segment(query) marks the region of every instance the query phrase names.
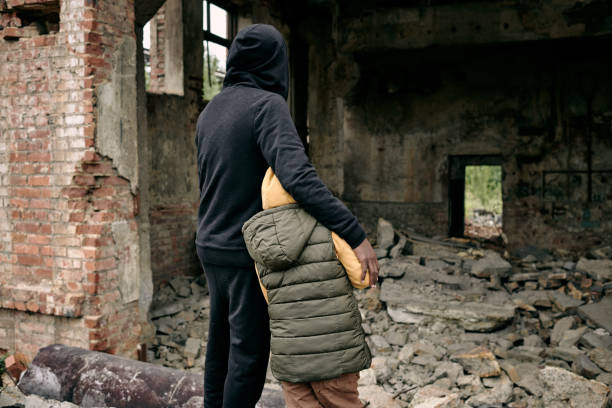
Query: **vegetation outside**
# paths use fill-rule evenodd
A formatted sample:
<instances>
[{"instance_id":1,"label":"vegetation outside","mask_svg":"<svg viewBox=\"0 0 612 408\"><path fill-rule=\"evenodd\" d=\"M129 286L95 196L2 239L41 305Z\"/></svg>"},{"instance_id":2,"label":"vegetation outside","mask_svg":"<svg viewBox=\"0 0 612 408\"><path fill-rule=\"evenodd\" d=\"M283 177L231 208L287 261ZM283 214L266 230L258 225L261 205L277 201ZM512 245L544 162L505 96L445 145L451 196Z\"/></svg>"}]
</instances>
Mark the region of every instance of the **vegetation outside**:
<instances>
[{"instance_id":1,"label":"vegetation outside","mask_svg":"<svg viewBox=\"0 0 612 408\"><path fill-rule=\"evenodd\" d=\"M465 218L472 219L474 209L483 209L498 215L502 214L501 168L501 166L466 166L465 173Z\"/></svg>"},{"instance_id":2,"label":"vegetation outside","mask_svg":"<svg viewBox=\"0 0 612 408\"><path fill-rule=\"evenodd\" d=\"M210 101L214 96L220 92L222 85L222 81L217 75L219 62L217 57L213 55L210 56L210 62L211 74L209 78L208 69L208 54L205 54L204 60L203 83L203 100Z\"/></svg>"}]
</instances>

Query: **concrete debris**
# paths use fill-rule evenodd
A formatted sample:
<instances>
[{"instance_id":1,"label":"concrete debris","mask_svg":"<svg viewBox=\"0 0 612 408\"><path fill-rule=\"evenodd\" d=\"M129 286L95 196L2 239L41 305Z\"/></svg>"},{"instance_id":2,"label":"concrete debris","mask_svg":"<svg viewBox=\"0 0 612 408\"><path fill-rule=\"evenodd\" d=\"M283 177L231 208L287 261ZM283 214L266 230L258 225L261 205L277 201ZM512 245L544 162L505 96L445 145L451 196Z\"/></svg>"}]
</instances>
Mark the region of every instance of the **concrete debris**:
<instances>
[{"instance_id":1,"label":"concrete debris","mask_svg":"<svg viewBox=\"0 0 612 408\"><path fill-rule=\"evenodd\" d=\"M545 407L569 407L592 408L604 408L607 404L610 388L604 384L592 380L588 380L575 374L561 368L553 367L546 367L540 371L540 378L543 382L545 386L543 396L543 402Z\"/></svg>"},{"instance_id":2,"label":"concrete debris","mask_svg":"<svg viewBox=\"0 0 612 408\"><path fill-rule=\"evenodd\" d=\"M388 221L379 217L377 227L377 239L376 241L377 247L383 250L389 250L394 244L395 233L392 224Z\"/></svg>"},{"instance_id":3,"label":"concrete debris","mask_svg":"<svg viewBox=\"0 0 612 408\"><path fill-rule=\"evenodd\" d=\"M511 272L512 268L511 264L505 260L498 254L496 252L488 251L484 258L480 259L474 263L471 270L471 274L480 278L488 278L492 276L506 277Z\"/></svg>"},{"instance_id":4,"label":"concrete debris","mask_svg":"<svg viewBox=\"0 0 612 408\"><path fill-rule=\"evenodd\" d=\"M597 259L593 260L585 258L580 258L576 266L577 271L586 273L590 278L599 281L612 281L612 260L608 259Z\"/></svg>"},{"instance_id":5,"label":"concrete debris","mask_svg":"<svg viewBox=\"0 0 612 408\"><path fill-rule=\"evenodd\" d=\"M601 296L603 292L592 288L603 288L610 281L601 279L602 273L594 274L591 263L565 256L556 258L532 249L522 257L505 259L491 251L437 244L435 240L403 236L381 220L379 234L386 239L379 287L355 291L362 318L362 324L373 355L372 367L360 373L359 387L360 399L370 407L437 407L441 408L468 407L605 407L612 378L611 296ZM151 316L157 330L156 341L149 347L147 359L154 364L202 374L206 351L209 305L205 287L197 284L193 278L177 278L158 290L153 302ZM266 379L266 390L258 408L283 408L280 385L269 373ZM398 245L403 248L412 247L414 254L397 249Z\"/></svg>"},{"instance_id":6,"label":"concrete debris","mask_svg":"<svg viewBox=\"0 0 612 408\"><path fill-rule=\"evenodd\" d=\"M480 377L496 377L501 374L501 370L500 366L492 352L483 347L479 347L469 352L451 356L451 360L458 362L464 369L467 373L479 376Z\"/></svg>"},{"instance_id":7,"label":"concrete debris","mask_svg":"<svg viewBox=\"0 0 612 408\"><path fill-rule=\"evenodd\" d=\"M612 295L608 295L598 303L593 303L579 307L578 310L578 314L584 319L591 322L595 325L604 329L610 334L612 331L612 313L609 312L612 310Z\"/></svg>"}]
</instances>

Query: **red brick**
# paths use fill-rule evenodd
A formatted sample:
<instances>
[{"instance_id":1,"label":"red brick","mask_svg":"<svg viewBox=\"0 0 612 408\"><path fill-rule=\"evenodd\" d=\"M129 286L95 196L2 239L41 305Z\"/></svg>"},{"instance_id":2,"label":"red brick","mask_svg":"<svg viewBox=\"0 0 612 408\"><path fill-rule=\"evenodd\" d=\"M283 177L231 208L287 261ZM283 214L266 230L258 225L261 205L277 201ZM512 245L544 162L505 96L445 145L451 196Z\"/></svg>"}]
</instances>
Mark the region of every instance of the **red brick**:
<instances>
[{"instance_id":1,"label":"red brick","mask_svg":"<svg viewBox=\"0 0 612 408\"><path fill-rule=\"evenodd\" d=\"M37 255L39 254L39 247L37 246L32 245L14 244L13 247L13 252L18 254Z\"/></svg>"},{"instance_id":2,"label":"red brick","mask_svg":"<svg viewBox=\"0 0 612 408\"><path fill-rule=\"evenodd\" d=\"M28 363L27 358L21 353L18 352L13 355L7 357L4 363L7 371L11 376L14 381L18 381L20 379L21 373L27 369Z\"/></svg>"},{"instance_id":3,"label":"red brick","mask_svg":"<svg viewBox=\"0 0 612 408\"><path fill-rule=\"evenodd\" d=\"M32 186L48 186L49 184L49 176L29 176L28 180L28 184Z\"/></svg>"},{"instance_id":4,"label":"red brick","mask_svg":"<svg viewBox=\"0 0 612 408\"><path fill-rule=\"evenodd\" d=\"M40 280L44 279L48 279L49 280L53 279L53 273L52 269L46 268L38 268L34 270L34 277Z\"/></svg>"},{"instance_id":5,"label":"red brick","mask_svg":"<svg viewBox=\"0 0 612 408\"><path fill-rule=\"evenodd\" d=\"M37 265L43 265L43 260L40 256L26 255L18 255L18 263L22 265L30 265L34 266Z\"/></svg>"},{"instance_id":6,"label":"red brick","mask_svg":"<svg viewBox=\"0 0 612 408\"><path fill-rule=\"evenodd\" d=\"M102 234L104 231L106 227L105 225L93 225L85 224L83 225L78 225L76 229L76 234Z\"/></svg>"}]
</instances>

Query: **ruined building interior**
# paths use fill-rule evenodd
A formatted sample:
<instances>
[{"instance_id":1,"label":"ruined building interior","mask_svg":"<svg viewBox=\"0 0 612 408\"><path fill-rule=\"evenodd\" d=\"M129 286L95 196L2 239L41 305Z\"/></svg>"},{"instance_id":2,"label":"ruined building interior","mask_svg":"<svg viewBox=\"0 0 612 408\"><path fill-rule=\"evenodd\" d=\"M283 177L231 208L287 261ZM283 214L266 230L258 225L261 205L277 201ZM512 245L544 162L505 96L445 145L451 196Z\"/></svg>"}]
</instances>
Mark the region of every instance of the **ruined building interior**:
<instances>
[{"instance_id":1,"label":"ruined building interior","mask_svg":"<svg viewBox=\"0 0 612 408\"><path fill-rule=\"evenodd\" d=\"M469 240L448 238L464 236L466 167L487 165L500 167L503 232L495 246L518 274L525 257L565 260L523 281L506 274L490 281L508 292L540 288L580 291L580 305L610 300L612 269L612 9L609 0L209 0L0 0L0 354L21 352L30 362L41 348L56 343L137 359L141 349L158 343L159 327L152 321L156 296L179 290L169 283L181 276L191 281L201 274L194 246L198 188L194 140L196 119L207 103L202 90L223 75L222 68L211 66L210 50L224 51L239 29L253 23L271 23L284 34L290 52L291 88L288 102L298 131L322 180L358 217L374 242L386 219L397 232L393 244L406 237L469 247ZM554 318L572 316L578 328L580 315L590 329L609 340L610 320L595 324L574 307L555 310ZM609 341L594 361L605 360L590 377L610 386L612 354ZM210 26L211 9L225 12L224 33ZM582 287L570 283L579 272L593 283ZM389 311L395 295L390 292L379 300ZM420 256L420 267L429 254L401 249L406 256ZM564 277L541 278L568 264ZM406 405L414 395L410 391L395 398ZM401 349L401 344L390 344L382 356ZM534 304L512 306L530 311ZM596 262L597 274L585 265ZM373 295L359 294L366 304Z\"/></svg>"}]
</instances>

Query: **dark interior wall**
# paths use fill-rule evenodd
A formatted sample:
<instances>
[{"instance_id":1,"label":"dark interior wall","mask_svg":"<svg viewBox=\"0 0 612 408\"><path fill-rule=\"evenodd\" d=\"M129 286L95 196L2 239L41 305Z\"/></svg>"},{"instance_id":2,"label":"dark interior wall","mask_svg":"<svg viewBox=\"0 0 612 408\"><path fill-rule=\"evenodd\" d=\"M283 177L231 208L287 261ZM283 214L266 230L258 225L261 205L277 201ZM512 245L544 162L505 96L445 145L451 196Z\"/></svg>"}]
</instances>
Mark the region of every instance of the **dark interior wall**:
<instances>
[{"instance_id":1,"label":"dark interior wall","mask_svg":"<svg viewBox=\"0 0 612 408\"><path fill-rule=\"evenodd\" d=\"M504 229L513 247L533 245L579 249L612 237L610 218L612 204L611 173L592 173L589 199L589 156L592 171L612 171L612 82L608 75L612 67L612 58L601 50L610 48L610 39L583 39L502 45L494 47L451 48L385 53L369 53L356 56L360 72L359 83L344 100L343 129L344 152L343 175L343 196L367 225L372 225L378 216L385 216L401 227L410 227L430 235L445 235L448 227L448 156L453 155L501 155L503 165ZM550 171L577 171L585 173L555 174Z\"/></svg>"},{"instance_id":2,"label":"dark interior wall","mask_svg":"<svg viewBox=\"0 0 612 408\"><path fill-rule=\"evenodd\" d=\"M182 21L181 27L175 27L175 35L183 35L182 41L165 41L166 46L178 43L190 45L181 48L182 68L182 88L177 96L166 93L147 93L147 110L148 140L150 148L150 180L149 195L151 258L151 266L155 288L162 282L178 275L195 274L200 271L194 244L197 220L198 191L197 168L194 139L197 119L202 107L203 38L202 29L202 3L183 0L166 3L165 24L178 24L168 21L168 9L173 3L181 8L180 13L170 13L180 16ZM165 49L165 53L177 51Z\"/></svg>"}]
</instances>

